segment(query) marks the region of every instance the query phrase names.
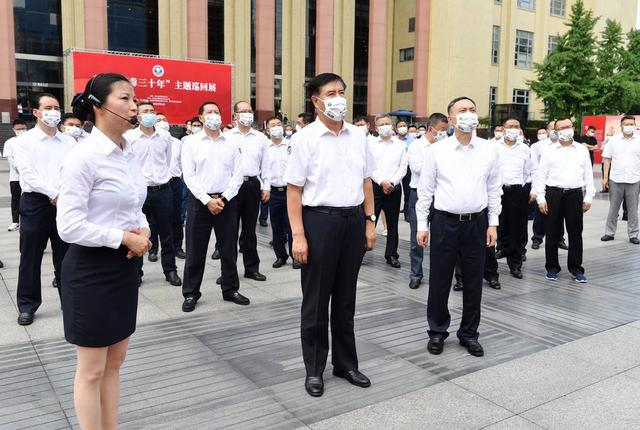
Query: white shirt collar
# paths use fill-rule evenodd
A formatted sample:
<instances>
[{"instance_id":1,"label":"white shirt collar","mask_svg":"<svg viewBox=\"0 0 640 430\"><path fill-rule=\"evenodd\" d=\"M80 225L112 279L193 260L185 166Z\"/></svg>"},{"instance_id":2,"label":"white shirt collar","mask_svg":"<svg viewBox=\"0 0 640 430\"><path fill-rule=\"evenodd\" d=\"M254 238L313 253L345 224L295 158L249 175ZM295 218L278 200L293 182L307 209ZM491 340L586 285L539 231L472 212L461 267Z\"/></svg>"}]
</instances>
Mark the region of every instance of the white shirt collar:
<instances>
[{"instance_id":1,"label":"white shirt collar","mask_svg":"<svg viewBox=\"0 0 640 430\"><path fill-rule=\"evenodd\" d=\"M38 124L36 124L33 128L36 139L39 141L49 137L52 137L58 140L62 141L62 137L63 135L56 127L56 133L52 136L49 135L42 130Z\"/></svg>"},{"instance_id":2,"label":"white shirt collar","mask_svg":"<svg viewBox=\"0 0 640 430\"><path fill-rule=\"evenodd\" d=\"M119 149L118 145L115 143L98 128L99 127L94 126L91 133L91 137L93 137L101 151L106 155L108 155L114 151L114 150ZM124 143L122 150L124 155L128 155L131 151L131 144L127 139L123 137Z\"/></svg>"}]
</instances>

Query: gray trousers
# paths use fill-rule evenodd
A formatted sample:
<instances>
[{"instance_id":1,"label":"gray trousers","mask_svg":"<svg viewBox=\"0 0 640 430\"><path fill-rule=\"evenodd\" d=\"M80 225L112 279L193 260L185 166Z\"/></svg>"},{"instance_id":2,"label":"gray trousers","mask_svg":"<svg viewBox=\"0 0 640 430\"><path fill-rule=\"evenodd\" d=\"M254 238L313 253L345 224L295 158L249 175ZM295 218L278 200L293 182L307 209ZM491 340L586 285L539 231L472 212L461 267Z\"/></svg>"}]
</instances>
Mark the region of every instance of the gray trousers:
<instances>
[{"instance_id":1,"label":"gray trousers","mask_svg":"<svg viewBox=\"0 0 640 430\"><path fill-rule=\"evenodd\" d=\"M637 238L639 233L638 224L638 200L640 192L640 182L630 183L618 183L609 180L609 196L610 206L606 222L605 235L615 236L619 212L622 201L626 200L628 214L627 229L629 238Z\"/></svg>"}]
</instances>

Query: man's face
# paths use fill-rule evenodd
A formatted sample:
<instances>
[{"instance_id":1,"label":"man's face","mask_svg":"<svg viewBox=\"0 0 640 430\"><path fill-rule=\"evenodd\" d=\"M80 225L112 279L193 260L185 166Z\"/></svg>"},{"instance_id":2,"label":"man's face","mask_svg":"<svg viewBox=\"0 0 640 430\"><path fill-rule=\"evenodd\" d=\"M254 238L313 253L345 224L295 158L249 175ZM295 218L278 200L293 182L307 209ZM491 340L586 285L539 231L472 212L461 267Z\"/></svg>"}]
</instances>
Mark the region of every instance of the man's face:
<instances>
[{"instance_id":1,"label":"man's face","mask_svg":"<svg viewBox=\"0 0 640 430\"><path fill-rule=\"evenodd\" d=\"M550 132L555 130L555 121L550 121L547 126L547 132L550 133Z\"/></svg>"},{"instance_id":2,"label":"man's face","mask_svg":"<svg viewBox=\"0 0 640 430\"><path fill-rule=\"evenodd\" d=\"M297 118L295 122L297 122L295 123L301 127L304 127L306 124L305 125L304 121L302 117L298 117L300 118Z\"/></svg>"},{"instance_id":3,"label":"man's face","mask_svg":"<svg viewBox=\"0 0 640 430\"><path fill-rule=\"evenodd\" d=\"M82 128L82 124L80 120L77 118L69 117L71 118L67 118L62 125L63 125L63 127L69 126L73 126L78 128Z\"/></svg>"},{"instance_id":4,"label":"man's face","mask_svg":"<svg viewBox=\"0 0 640 430\"><path fill-rule=\"evenodd\" d=\"M340 81L336 80L327 83L321 87L318 95L311 96L312 101L316 109L323 111L327 110L323 101L337 96L345 97L346 92L344 87Z\"/></svg>"},{"instance_id":5,"label":"man's face","mask_svg":"<svg viewBox=\"0 0 640 430\"><path fill-rule=\"evenodd\" d=\"M512 142L515 142L517 138L521 133L519 120L513 119L508 119L504 124L505 139L506 139Z\"/></svg>"},{"instance_id":6,"label":"man's face","mask_svg":"<svg viewBox=\"0 0 640 430\"><path fill-rule=\"evenodd\" d=\"M202 128L202 124L204 121L204 117L205 117L210 114L214 113L220 115L220 111L218 107L214 104L208 104L203 107L203 110L202 115L199 116L201 122L200 123L196 122L192 122L192 128L195 126L200 126L200 128Z\"/></svg>"},{"instance_id":7,"label":"man's face","mask_svg":"<svg viewBox=\"0 0 640 430\"><path fill-rule=\"evenodd\" d=\"M148 104L142 104L138 106L137 114L138 113L139 120L141 119L142 115L149 114L154 114L155 110L153 106Z\"/></svg>"},{"instance_id":8,"label":"man's face","mask_svg":"<svg viewBox=\"0 0 640 430\"><path fill-rule=\"evenodd\" d=\"M392 124L392 123L391 119L387 117L383 117L383 118L378 119L375 124L378 129L381 126L391 126Z\"/></svg>"},{"instance_id":9,"label":"man's face","mask_svg":"<svg viewBox=\"0 0 640 430\"><path fill-rule=\"evenodd\" d=\"M555 125L555 130L558 131L568 129L573 127L572 121L569 119L564 119L566 120L561 120L556 122Z\"/></svg>"},{"instance_id":10,"label":"man's face","mask_svg":"<svg viewBox=\"0 0 640 430\"><path fill-rule=\"evenodd\" d=\"M354 125L360 128L367 134L369 133L369 123L366 121L362 119L358 120L359 121L354 122Z\"/></svg>"},{"instance_id":11,"label":"man's face","mask_svg":"<svg viewBox=\"0 0 640 430\"><path fill-rule=\"evenodd\" d=\"M39 106L37 109L33 109L33 114L38 120L42 121L42 116L44 111L52 111L50 110L60 111L60 107L59 103L56 99L51 97L46 96L40 98L39 102Z\"/></svg>"},{"instance_id":12,"label":"man's face","mask_svg":"<svg viewBox=\"0 0 640 430\"><path fill-rule=\"evenodd\" d=\"M497 133L504 133L505 129L505 127L501 126L496 126L494 129L494 136Z\"/></svg>"},{"instance_id":13,"label":"man's face","mask_svg":"<svg viewBox=\"0 0 640 430\"><path fill-rule=\"evenodd\" d=\"M282 123L281 120L277 119L273 119L267 122L267 129L270 129L275 126L279 126L282 127Z\"/></svg>"},{"instance_id":14,"label":"man's face","mask_svg":"<svg viewBox=\"0 0 640 430\"><path fill-rule=\"evenodd\" d=\"M28 130L26 124L16 124L13 128L14 133L16 136Z\"/></svg>"},{"instance_id":15,"label":"man's face","mask_svg":"<svg viewBox=\"0 0 640 430\"><path fill-rule=\"evenodd\" d=\"M476 113L476 107L472 101L467 99L463 99L458 101L453 105L449 114L449 123L455 126L457 124L456 115L468 112Z\"/></svg>"}]
</instances>

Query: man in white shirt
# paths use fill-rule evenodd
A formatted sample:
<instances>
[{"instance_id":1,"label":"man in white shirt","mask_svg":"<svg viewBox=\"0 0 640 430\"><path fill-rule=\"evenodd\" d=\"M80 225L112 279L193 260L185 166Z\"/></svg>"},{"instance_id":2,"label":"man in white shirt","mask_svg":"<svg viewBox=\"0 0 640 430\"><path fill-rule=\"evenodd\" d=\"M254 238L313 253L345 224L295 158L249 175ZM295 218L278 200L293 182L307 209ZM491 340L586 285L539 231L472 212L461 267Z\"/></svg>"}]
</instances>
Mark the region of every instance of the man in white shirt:
<instances>
[{"instance_id":1,"label":"man in white shirt","mask_svg":"<svg viewBox=\"0 0 640 430\"><path fill-rule=\"evenodd\" d=\"M13 157L14 152L13 145L16 143L18 135L19 136L28 130L26 122L22 118L18 118L13 121L12 128L15 136L7 140L4 145L3 156L8 160L10 168L9 171L9 175L11 198L11 206L12 222L8 227L8 231L16 231L19 227L19 205L21 193L21 189L19 179L20 177L15 165L14 156Z\"/></svg>"},{"instance_id":2,"label":"man in white shirt","mask_svg":"<svg viewBox=\"0 0 640 430\"><path fill-rule=\"evenodd\" d=\"M416 240L417 228L416 206L417 200L417 189L420 182L420 178L425 155L424 153L430 145L447 138L448 120L447 116L441 113L434 113L429 118L427 122L427 132L423 138L413 140L410 145L408 151L408 163L412 173L410 184L409 205L410 233L410 261L411 263L409 288L413 289L417 289L421 284L423 276L423 269L422 265L423 261L424 248L418 245Z\"/></svg>"},{"instance_id":3,"label":"man in white shirt","mask_svg":"<svg viewBox=\"0 0 640 430\"><path fill-rule=\"evenodd\" d=\"M409 222L409 200L411 176L411 170L407 169L406 173L402 180L403 203L402 210L405 222ZM404 143L405 147L407 151L414 138L408 134L408 125L407 121L403 119L399 119L395 124L396 138ZM386 218L386 211L385 216Z\"/></svg>"},{"instance_id":4,"label":"man in white shirt","mask_svg":"<svg viewBox=\"0 0 640 430\"><path fill-rule=\"evenodd\" d=\"M286 172L288 212L293 236L293 257L302 264L301 281L303 294L301 312L301 342L306 373L305 388L309 395L317 397L324 393L323 375L329 350L328 327L331 318L333 375L347 379L351 384L361 387L370 387L370 380L359 371L354 332L354 319L357 277L365 250L373 247L376 236L372 186L370 178L374 167L373 157L363 131L343 120L346 112L345 83L341 77L332 73L323 73L313 78L307 85L313 104L319 113L315 121L296 134ZM329 303L331 303L331 314L329 318Z\"/></svg>"},{"instance_id":5,"label":"man in white shirt","mask_svg":"<svg viewBox=\"0 0 640 430\"><path fill-rule=\"evenodd\" d=\"M622 134L611 137L602 154L604 163L603 189L609 188L609 198L610 206L606 222L605 233L600 240L605 241L613 240L616 232L620 205L624 199L627 205L627 230L630 243L638 245L640 241L638 237L638 196L640 192L640 138L635 132L635 116L625 115L621 121Z\"/></svg>"},{"instance_id":6,"label":"man in white shirt","mask_svg":"<svg viewBox=\"0 0 640 430\"><path fill-rule=\"evenodd\" d=\"M84 133L82 121L78 118L72 113L65 113L62 117L61 123L59 124L59 128L61 132L73 138L76 142L80 142L86 138L87 134Z\"/></svg>"},{"instance_id":7,"label":"man in white shirt","mask_svg":"<svg viewBox=\"0 0 640 430\"><path fill-rule=\"evenodd\" d=\"M38 119L35 127L19 136L13 147L14 161L20 176L20 182L22 193L20 204L20 260L17 290L17 303L19 312L18 325L30 325L33 321L35 312L41 304L41 264L47 241L51 242L52 255L54 267L54 288L60 285L60 265L69 246L59 238L56 225L56 205L59 192L62 162L75 143L72 138L60 132L57 128L61 118L59 102L51 93L39 93L34 100L33 115Z\"/></svg>"},{"instance_id":8,"label":"man in white shirt","mask_svg":"<svg viewBox=\"0 0 640 430\"><path fill-rule=\"evenodd\" d=\"M143 175L147 183L147 196L142 210L147 217L150 226L151 238L159 236L161 247L161 262L166 281L175 286L182 286L182 281L177 274L177 267L175 261L175 251L172 227L172 213L174 205L171 188L169 184L171 177L170 171L172 143L170 132L155 127L158 120L154 106L150 101L141 101L138 105L138 115L139 127L125 133L124 137L131 143L133 152L140 158ZM148 259L152 262L157 261L158 247L149 251Z\"/></svg>"},{"instance_id":9,"label":"man in white shirt","mask_svg":"<svg viewBox=\"0 0 640 430\"><path fill-rule=\"evenodd\" d=\"M370 132L370 128L368 120L366 116L358 116L353 122L353 124L361 129L365 134L367 138L367 142L370 144L377 141L378 140L376 136L372 135Z\"/></svg>"},{"instance_id":10,"label":"man in white shirt","mask_svg":"<svg viewBox=\"0 0 640 430\"><path fill-rule=\"evenodd\" d=\"M546 221L545 265L547 280L556 280L561 269L558 259L558 243L561 233L561 225L565 223L569 239L568 262L568 269L577 282L584 283L586 279L582 265L583 243L582 239L583 221L583 213L590 209L592 199L595 193L592 168L588 151L582 144L574 141L574 131L571 119L565 118L556 120L555 129L558 134L559 144L549 147L543 152L534 180L534 192L541 212L547 216Z\"/></svg>"},{"instance_id":11,"label":"man in white shirt","mask_svg":"<svg viewBox=\"0 0 640 430\"><path fill-rule=\"evenodd\" d=\"M504 134L505 130L504 126L500 125L499 125L494 128L493 133L493 138L489 140L496 143L497 143L502 141Z\"/></svg>"},{"instance_id":12,"label":"man in white shirt","mask_svg":"<svg viewBox=\"0 0 640 430\"><path fill-rule=\"evenodd\" d=\"M401 264L398 260L398 223L400 207L402 196L401 182L406 174L408 162L405 143L393 137L393 127L391 117L387 114L378 114L375 118L375 124L379 136L370 146L374 159L376 167L372 174L374 202L376 221L383 209L388 230L386 245L384 254L387 264L395 268L400 268Z\"/></svg>"},{"instance_id":13,"label":"man in white shirt","mask_svg":"<svg viewBox=\"0 0 640 430\"><path fill-rule=\"evenodd\" d=\"M483 273L487 247L495 246L500 209L500 193L501 183L497 147L494 143L478 137L474 132L478 124L475 102L467 97L457 97L448 104L449 123L455 127L454 135L428 148L422 168L416 208L418 226L417 241L420 246L426 246L429 238L429 218L431 238L429 289L427 311L429 342L427 348L431 354L441 354L451 320L448 306L448 300L456 259L460 256L464 286L462 319L457 334L461 345L465 346L471 355L481 356L485 353L477 338L480 319ZM430 209L432 201L435 207Z\"/></svg>"},{"instance_id":14,"label":"man in white shirt","mask_svg":"<svg viewBox=\"0 0 640 430\"><path fill-rule=\"evenodd\" d=\"M225 134L226 138L240 147L242 154L243 183L239 190L237 198L238 212L238 219L241 230L239 237L239 243L242 253L245 272L243 277L259 281L266 281L266 276L259 272L260 261L257 250L256 226L261 202L269 202L270 192L268 150L269 140L260 132L252 128L254 121L253 109L247 101L240 101L235 103L233 116L236 126Z\"/></svg>"}]
</instances>

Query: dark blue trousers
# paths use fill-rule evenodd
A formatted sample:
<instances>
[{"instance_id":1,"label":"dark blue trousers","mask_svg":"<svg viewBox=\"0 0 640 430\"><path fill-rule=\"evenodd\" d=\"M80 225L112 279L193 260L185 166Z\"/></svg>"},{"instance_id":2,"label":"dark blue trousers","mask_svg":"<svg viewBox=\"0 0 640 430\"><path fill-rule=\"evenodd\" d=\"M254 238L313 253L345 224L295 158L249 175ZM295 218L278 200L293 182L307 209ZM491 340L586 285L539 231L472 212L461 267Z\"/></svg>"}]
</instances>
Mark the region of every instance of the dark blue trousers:
<instances>
[{"instance_id":1,"label":"dark blue trousers","mask_svg":"<svg viewBox=\"0 0 640 430\"><path fill-rule=\"evenodd\" d=\"M155 191L148 187L147 197L142 209L150 225L151 238L160 237L162 269L165 274L171 271L176 271L175 252L172 224L173 197L171 189L168 185ZM157 241L155 247L157 248Z\"/></svg>"},{"instance_id":2,"label":"dark blue trousers","mask_svg":"<svg viewBox=\"0 0 640 430\"><path fill-rule=\"evenodd\" d=\"M289 223L287 211L286 188L282 191L278 191L274 186L271 191L269 204L271 220L271 224L273 235L273 249L277 258L288 258L292 253L292 235Z\"/></svg>"}]
</instances>

